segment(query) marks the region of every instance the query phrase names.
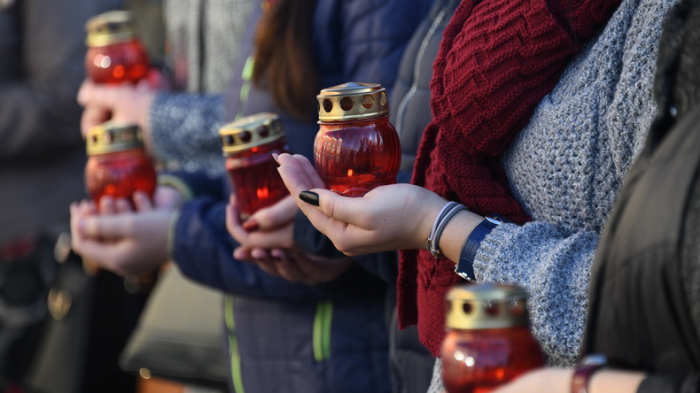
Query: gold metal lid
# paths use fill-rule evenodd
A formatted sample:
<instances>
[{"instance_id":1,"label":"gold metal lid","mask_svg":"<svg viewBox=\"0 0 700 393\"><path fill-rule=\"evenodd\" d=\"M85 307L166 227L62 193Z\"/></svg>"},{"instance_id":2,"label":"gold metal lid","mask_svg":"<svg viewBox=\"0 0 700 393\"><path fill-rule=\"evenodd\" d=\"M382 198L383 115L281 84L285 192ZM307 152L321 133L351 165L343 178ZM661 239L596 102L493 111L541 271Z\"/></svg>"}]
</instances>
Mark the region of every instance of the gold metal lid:
<instances>
[{"instance_id":1,"label":"gold metal lid","mask_svg":"<svg viewBox=\"0 0 700 393\"><path fill-rule=\"evenodd\" d=\"M134 14L129 11L117 11L106 12L91 18L87 21L86 26L87 35L86 44L91 47L103 46L118 43L130 41L137 35Z\"/></svg>"},{"instance_id":2,"label":"gold metal lid","mask_svg":"<svg viewBox=\"0 0 700 393\"><path fill-rule=\"evenodd\" d=\"M485 284L481 285L468 284L455 287L449 291L446 297L449 302L449 307L446 324L448 328L470 330L500 328L529 325L529 317L526 304L527 292L518 286Z\"/></svg>"},{"instance_id":3,"label":"gold metal lid","mask_svg":"<svg viewBox=\"0 0 700 393\"><path fill-rule=\"evenodd\" d=\"M254 147L259 146L276 141L285 137L285 133L278 115L265 112L254 115L248 116L224 125L219 131L222 142L222 149L225 154L234 154Z\"/></svg>"},{"instance_id":4,"label":"gold metal lid","mask_svg":"<svg viewBox=\"0 0 700 393\"><path fill-rule=\"evenodd\" d=\"M317 97L319 117L319 122L330 122L354 120L359 120L380 117L389 115L389 105L386 91L380 84L368 83L349 82L347 83L323 89Z\"/></svg>"},{"instance_id":5,"label":"gold metal lid","mask_svg":"<svg viewBox=\"0 0 700 393\"><path fill-rule=\"evenodd\" d=\"M121 124L112 122L108 122L91 128L87 133L86 138L87 155L94 155L118 152L138 148L144 148L142 133L140 127L134 124Z\"/></svg>"}]
</instances>

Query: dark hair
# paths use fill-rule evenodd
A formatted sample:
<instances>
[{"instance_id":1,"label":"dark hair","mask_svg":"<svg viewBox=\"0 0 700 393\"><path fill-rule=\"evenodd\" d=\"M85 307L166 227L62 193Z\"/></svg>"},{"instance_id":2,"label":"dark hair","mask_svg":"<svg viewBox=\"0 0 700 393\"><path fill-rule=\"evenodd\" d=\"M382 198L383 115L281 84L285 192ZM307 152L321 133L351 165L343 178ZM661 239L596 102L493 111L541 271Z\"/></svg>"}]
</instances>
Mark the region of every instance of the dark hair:
<instances>
[{"instance_id":1,"label":"dark hair","mask_svg":"<svg viewBox=\"0 0 700 393\"><path fill-rule=\"evenodd\" d=\"M316 116L315 97L319 90L313 46L313 18L316 0L276 0L264 12L258 25L254 42L256 47L253 71L253 81L256 86L267 88L271 93L275 104L281 109L296 118L304 120L313 120Z\"/></svg>"}]
</instances>

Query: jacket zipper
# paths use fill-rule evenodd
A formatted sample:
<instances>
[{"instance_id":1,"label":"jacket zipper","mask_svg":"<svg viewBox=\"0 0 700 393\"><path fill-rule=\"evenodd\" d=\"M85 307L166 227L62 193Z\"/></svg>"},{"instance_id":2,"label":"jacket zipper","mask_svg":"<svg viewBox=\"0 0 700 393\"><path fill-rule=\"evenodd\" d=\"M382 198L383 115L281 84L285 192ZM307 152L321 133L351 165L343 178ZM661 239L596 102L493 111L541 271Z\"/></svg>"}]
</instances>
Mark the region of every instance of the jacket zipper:
<instances>
[{"instance_id":1,"label":"jacket zipper","mask_svg":"<svg viewBox=\"0 0 700 393\"><path fill-rule=\"evenodd\" d=\"M320 362L329 360L331 356L331 333L332 321L333 303L330 301L318 302L314 319L313 330L313 347L314 357L317 362Z\"/></svg>"},{"instance_id":2,"label":"jacket zipper","mask_svg":"<svg viewBox=\"0 0 700 393\"><path fill-rule=\"evenodd\" d=\"M225 298L225 320L228 336L229 351L230 357L232 382L235 393L245 393L242 379L240 355L238 349L238 341L235 332L235 325L233 303L233 296L228 294Z\"/></svg>"}]
</instances>

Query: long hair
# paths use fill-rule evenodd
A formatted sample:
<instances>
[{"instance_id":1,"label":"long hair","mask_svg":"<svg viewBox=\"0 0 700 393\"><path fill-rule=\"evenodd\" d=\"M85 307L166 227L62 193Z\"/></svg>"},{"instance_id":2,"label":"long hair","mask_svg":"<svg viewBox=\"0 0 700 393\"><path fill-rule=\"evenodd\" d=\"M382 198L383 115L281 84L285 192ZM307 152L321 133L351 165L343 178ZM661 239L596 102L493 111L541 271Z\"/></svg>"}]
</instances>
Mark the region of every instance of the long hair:
<instances>
[{"instance_id":1,"label":"long hair","mask_svg":"<svg viewBox=\"0 0 700 393\"><path fill-rule=\"evenodd\" d=\"M256 86L267 88L271 93L275 104L290 115L301 120L313 120L315 116L315 97L319 90L313 45L313 19L316 0L276 0L265 10L257 28L254 42L256 47L253 75L253 81Z\"/></svg>"}]
</instances>

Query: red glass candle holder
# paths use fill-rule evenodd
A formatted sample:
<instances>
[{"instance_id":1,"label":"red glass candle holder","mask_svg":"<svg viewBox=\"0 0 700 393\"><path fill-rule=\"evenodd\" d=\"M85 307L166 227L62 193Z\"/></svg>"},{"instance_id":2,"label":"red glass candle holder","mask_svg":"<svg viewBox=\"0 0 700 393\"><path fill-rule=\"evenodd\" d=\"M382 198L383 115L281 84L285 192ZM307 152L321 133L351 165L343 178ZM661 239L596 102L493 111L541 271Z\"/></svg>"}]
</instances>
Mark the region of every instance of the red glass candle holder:
<instances>
[{"instance_id":1,"label":"red glass candle holder","mask_svg":"<svg viewBox=\"0 0 700 393\"><path fill-rule=\"evenodd\" d=\"M147 53L137 36L132 13L125 11L110 11L90 19L85 27L88 32L87 41L88 49L85 59L86 72L94 83L107 84L136 83L147 76L150 66Z\"/></svg>"},{"instance_id":2,"label":"red glass candle holder","mask_svg":"<svg viewBox=\"0 0 700 393\"><path fill-rule=\"evenodd\" d=\"M277 170L277 164L271 155L288 152L285 134L278 116L270 113L263 113L248 117L226 125L220 130L224 153L227 157L226 162L226 167L232 187L232 191L237 203L241 219L245 219L260 209L270 206L284 198L289 193Z\"/></svg>"},{"instance_id":3,"label":"red glass candle holder","mask_svg":"<svg viewBox=\"0 0 700 393\"><path fill-rule=\"evenodd\" d=\"M120 125L113 123L105 123L91 129L86 136L87 150L89 156L85 171L85 180L87 191L94 202L99 205L100 199L104 196L109 196L115 198L126 198L130 200L135 191L142 191L152 197L156 187L156 172L152 161L145 151L139 127L135 125Z\"/></svg>"},{"instance_id":4,"label":"red glass candle holder","mask_svg":"<svg viewBox=\"0 0 700 393\"><path fill-rule=\"evenodd\" d=\"M450 307L447 318L447 327L448 333L442 347L443 382L447 393L487 393L529 371L544 366L544 356L538 343L532 335L529 328L529 319L525 301L527 294L522 288L502 285L466 285L455 288L448 293Z\"/></svg>"},{"instance_id":5,"label":"red glass candle holder","mask_svg":"<svg viewBox=\"0 0 700 393\"><path fill-rule=\"evenodd\" d=\"M372 189L382 185L394 184L401 160L400 142L396 130L389 121L389 107L385 89L377 84L368 84L352 82L322 90L318 96L320 129L316 136L314 146L314 157L317 171L328 189L342 195L355 197L364 195Z\"/></svg>"}]
</instances>

